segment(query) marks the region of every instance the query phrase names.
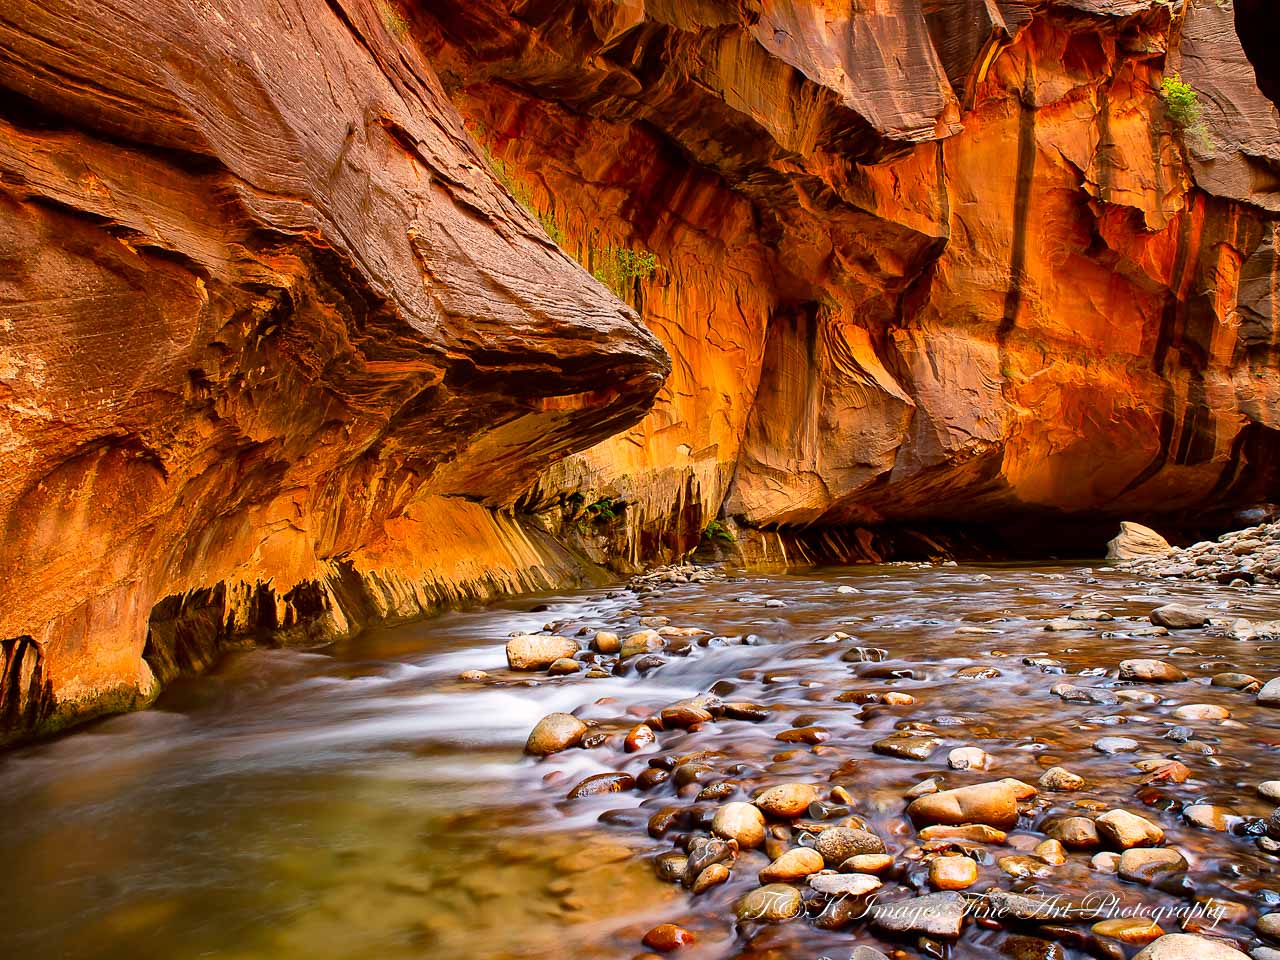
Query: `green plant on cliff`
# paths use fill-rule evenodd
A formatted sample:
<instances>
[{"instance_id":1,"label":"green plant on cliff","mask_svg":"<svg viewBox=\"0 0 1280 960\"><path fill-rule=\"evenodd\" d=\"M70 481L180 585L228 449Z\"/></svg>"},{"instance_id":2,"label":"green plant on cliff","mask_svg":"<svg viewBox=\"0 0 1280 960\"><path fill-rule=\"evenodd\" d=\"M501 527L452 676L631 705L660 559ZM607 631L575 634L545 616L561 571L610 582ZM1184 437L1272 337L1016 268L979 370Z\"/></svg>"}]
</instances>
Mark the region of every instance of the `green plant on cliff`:
<instances>
[{"instance_id":1,"label":"green plant on cliff","mask_svg":"<svg viewBox=\"0 0 1280 960\"><path fill-rule=\"evenodd\" d=\"M399 39L405 39L409 32L409 24L402 14L395 8L389 0L378 0L377 6L384 26Z\"/></svg>"},{"instance_id":2,"label":"green plant on cliff","mask_svg":"<svg viewBox=\"0 0 1280 960\"><path fill-rule=\"evenodd\" d=\"M541 210L527 184L515 177L506 162L482 145L484 156L495 177L512 197L538 220L553 243L569 252L603 284L620 299L631 301L636 281L648 279L656 271L657 261L655 254L647 250L633 250L625 247L589 245L575 254L568 248L567 237L550 211ZM475 124L469 126L478 138L485 131L483 125Z\"/></svg>"},{"instance_id":3,"label":"green plant on cliff","mask_svg":"<svg viewBox=\"0 0 1280 960\"><path fill-rule=\"evenodd\" d=\"M1161 93L1171 120L1182 132L1188 143L1201 153L1212 154L1212 144L1209 138L1207 129L1203 121L1203 108L1197 91L1176 73L1171 76L1164 77L1161 84Z\"/></svg>"},{"instance_id":4,"label":"green plant on cliff","mask_svg":"<svg viewBox=\"0 0 1280 960\"><path fill-rule=\"evenodd\" d=\"M621 299L629 299L634 290L636 280L645 280L652 276L656 268L656 257L651 251L609 246L601 248L591 247L588 251L588 265L593 275Z\"/></svg>"},{"instance_id":5,"label":"green plant on cliff","mask_svg":"<svg viewBox=\"0 0 1280 960\"><path fill-rule=\"evenodd\" d=\"M719 541L727 543L732 543L736 542L735 538L725 525L720 520L712 520L707 526L703 533L703 539L709 542L714 542Z\"/></svg>"}]
</instances>

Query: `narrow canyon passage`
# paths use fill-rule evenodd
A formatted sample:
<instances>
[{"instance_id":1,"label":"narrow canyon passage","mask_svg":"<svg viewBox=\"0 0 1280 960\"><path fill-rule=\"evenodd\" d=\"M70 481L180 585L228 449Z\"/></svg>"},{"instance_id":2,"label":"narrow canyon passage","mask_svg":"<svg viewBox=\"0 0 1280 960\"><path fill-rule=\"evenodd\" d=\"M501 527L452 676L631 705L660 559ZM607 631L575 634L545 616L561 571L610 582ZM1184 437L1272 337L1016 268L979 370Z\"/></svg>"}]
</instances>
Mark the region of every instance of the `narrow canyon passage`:
<instances>
[{"instance_id":1,"label":"narrow canyon passage","mask_svg":"<svg viewBox=\"0 0 1280 960\"><path fill-rule=\"evenodd\" d=\"M176 683L151 710L105 720L66 738L17 750L0 759L0 801L10 813L0 825L0 955L69 958L376 958L636 957L647 929L674 921L697 935L687 957L847 957L858 943L918 956L918 935L895 936L854 915L826 931L812 889L806 918L779 924L734 922L734 908L770 861L761 850L742 850L728 882L694 896L658 877L656 865L703 816L774 783L814 783L823 790L804 815L818 823L856 817L882 838L896 865L881 877L883 900L901 899L923 877L922 842L907 824L905 791L932 776L949 788L1010 776L1034 785L1055 764L1085 778L1080 790L1045 790L1001 841L954 840L993 887L1119 898L1125 905L1184 909L1207 897L1226 903L1219 933L1240 935L1280 899L1275 858L1257 846L1255 825L1275 807L1255 791L1279 773L1280 711L1258 705L1255 693L1208 684L1215 674L1280 672L1280 642L1232 639L1226 624L1280 618L1277 591L1157 581L1107 567L890 565L757 575L696 583L544 595L372 632L319 653L262 649L232 655L207 677ZM1057 819L1118 806L1152 820L1188 863L1176 886L1124 882L1093 863L1094 849L1069 847L1058 865L1027 856ZM708 633L674 640L656 665L634 657L616 677L546 677L508 671L503 650L509 632L640 631L641 616ZM948 957L1033 957L1125 956L1117 941L1090 935L1091 921L1062 921L1049 936L1010 922L969 926ZM622 750L622 734L650 714L706 693L759 709L657 734L657 744L634 754ZM601 744L536 760L521 753L531 727L546 713L574 710L605 736ZM566 800L576 783L596 773L641 771L705 750L705 764L650 787ZM1147 622L1152 609L1170 601L1203 605L1214 621L1207 627L1162 632ZM1162 684L1118 680L1118 663L1135 658L1163 659L1191 679ZM917 760L872 747L904 729L930 739ZM989 754L990 770L952 770L947 757L964 746ZM1149 779L1152 758L1185 764L1186 781ZM686 811L663 836L647 828L654 814L674 806ZM1050 690L1062 683L1093 690L1096 703L1063 699ZM1205 827L1192 824L1199 804L1220 807ZM888 692L910 695L897 704L858 702ZM848 791L844 803L825 797L834 786ZM1230 713L1181 709L1212 704ZM718 799L694 801L708 787Z\"/></svg>"}]
</instances>

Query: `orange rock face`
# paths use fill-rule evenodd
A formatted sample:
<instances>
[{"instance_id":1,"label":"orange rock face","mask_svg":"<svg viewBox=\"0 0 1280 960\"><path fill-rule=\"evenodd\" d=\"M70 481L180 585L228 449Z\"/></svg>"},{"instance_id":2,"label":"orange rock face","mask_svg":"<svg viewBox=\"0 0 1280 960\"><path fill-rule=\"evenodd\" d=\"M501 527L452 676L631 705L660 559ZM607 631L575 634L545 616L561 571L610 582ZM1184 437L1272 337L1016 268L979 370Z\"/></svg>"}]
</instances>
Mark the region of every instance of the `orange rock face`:
<instances>
[{"instance_id":1,"label":"orange rock face","mask_svg":"<svg viewBox=\"0 0 1280 960\"><path fill-rule=\"evenodd\" d=\"M636 558L685 548L720 510L751 529L831 529L893 521L972 521L1008 516L1149 516L1258 502L1275 489L1277 442L1275 153L1280 136L1275 109L1258 93L1226 8L1194 3L1179 17L1166 3L1097 1L989 4L979 16L959 2L877 5L858 12L816 0L619 4L597 0L543 7L488 1L427 6L414 25L462 112L580 259L601 238L654 252L660 268L631 298L674 357L674 373L645 422L543 474L541 494L580 489L634 504L618 540ZM1202 92L1209 148L1175 128L1159 92L1162 75L1178 70Z\"/></svg>"},{"instance_id":2,"label":"orange rock face","mask_svg":"<svg viewBox=\"0 0 1280 960\"><path fill-rule=\"evenodd\" d=\"M19 735L147 701L161 681L254 639L317 642L459 599L562 583L585 570L555 539L566 532L618 567L684 554L717 515L737 521L763 557L827 554L876 555L869 526L1025 517L1153 517L1256 503L1276 489L1280 427L1277 112L1259 93L1227 8L1140 0L928 0L848 5L815 0L576 0L565 2L375 0L80 3L12 0L0 24L0 428L7 466L0 484L0 736ZM1176 129L1159 94L1162 75L1176 69L1202 93L1204 137Z\"/></svg>"},{"instance_id":3,"label":"orange rock face","mask_svg":"<svg viewBox=\"0 0 1280 960\"><path fill-rule=\"evenodd\" d=\"M637 316L549 241L532 217L497 185L393 7L373 0L346 0L326 6L234 0L213 7L181 0L93 5L16 1L0 25L0 388L6 469L0 484L0 639L0 728L9 734L54 728L69 720L145 701L172 672L202 666L225 645L274 633L305 642L347 634L367 620L419 615L442 600L553 585L573 575L576 565L542 533L486 508L508 506L541 468L638 420L663 381L669 362Z\"/></svg>"}]
</instances>

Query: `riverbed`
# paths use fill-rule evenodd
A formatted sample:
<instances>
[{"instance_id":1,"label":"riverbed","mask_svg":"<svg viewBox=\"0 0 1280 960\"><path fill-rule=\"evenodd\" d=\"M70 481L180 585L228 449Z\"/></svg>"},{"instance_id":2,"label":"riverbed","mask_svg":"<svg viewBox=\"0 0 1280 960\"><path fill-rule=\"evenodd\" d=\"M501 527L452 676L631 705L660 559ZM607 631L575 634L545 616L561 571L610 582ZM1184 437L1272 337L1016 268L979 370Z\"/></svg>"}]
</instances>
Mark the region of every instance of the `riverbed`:
<instances>
[{"instance_id":1,"label":"riverbed","mask_svg":"<svg viewBox=\"0 0 1280 960\"><path fill-rule=\"evenodd\" d=\"M1060 763L1088 781L1084 791L1041 794L1037 811L998 848L980 852L981 888L1029 888L998 867L1000 857L1026 853L1042 837L1033 822L1118 805L1156 821L1190 864L1179 893L1122 883L1078 852L1031 883L1077 896L1106 890L1151 906L1211 897L1236 906L1223 928L1247 941L1252 920L1280 902L1276 857L1260 849L1247 824L1275 808L1255 794L1259 782L1280 777L1280 711L1258 706L1252 693L1208 684L1210 675L1241 671L1265 681L1280 673L1280 643L1230 640L1222 626L1141 636L1152 608L1172 600L1204 606L1215 618L1277 619L1280 597L1273 589L1154 582L1102 567L986 565L823 569L680 584L642 595L618 587L524 598L386 629L319 651L262 649L231 655L209 674L175 683L151 710L113 718L0 758L0 854L0 956L262 960L366 958L635 957L647 929L676 922L698 937L682 957L845 957L859 943L921 955L916 939L892 940L860 919L829 931L802 918L779 924L735 924L733 909L769 858L744 852L729 881L697 896L656 876L653 858L674 848L673 835L650 836L648 819L663 806L689 804L706 785L728 781L718 800L742 800L772 782L841 783L852 798L847 810L880 835L899 862L884 891L928 891L915 834L904 821L905 791L934 774L950 787L1010 776L1034 785L1047 767ZM511 633L552 629L567 636L639 631L641 616L701 630L641 672L632 665L609 677L522 675L507 671L503 646ZM719 719L690 730L662 730L652 751L626 753L621 733L663 707L706 693L763 707L764 720ZM584 777L712 750L711 772L678 795L675 782L570 801L565 796ZM1158 657L1186 672L1190 681L1142 688L1161 702L1068 703L1049 691L1063 681L1111 689L1119 660ZM535 760L521 749L539 717L571 710L609 735L601 745ZM923 761L876 754L870 746L910 723L926 724L941 745ZM974 923L949 955L960 959L995 956L1009 932ZM1136 759L1181 760L1191 774L1184 783L1144 783ZM1224 831L1192 827L1179 812L1197 801L1227 808L1232 818ZM989 771L949 769L949 750L974 745L992 758ZM1171 712L1189 703L1225 706L1230 720L1182 721ZM1115 618L1046 631L1045 623L1086 607ZM837 696L879 691L909 693L912 704L866 704ZM1107 735L1137 739L1139 750L1106 754L1091 745ZM816 728L813 742L776 739L799 728ZM1063 956L1084 958L1086 946L1067 939Z\"/></svg>"}]
</instances>

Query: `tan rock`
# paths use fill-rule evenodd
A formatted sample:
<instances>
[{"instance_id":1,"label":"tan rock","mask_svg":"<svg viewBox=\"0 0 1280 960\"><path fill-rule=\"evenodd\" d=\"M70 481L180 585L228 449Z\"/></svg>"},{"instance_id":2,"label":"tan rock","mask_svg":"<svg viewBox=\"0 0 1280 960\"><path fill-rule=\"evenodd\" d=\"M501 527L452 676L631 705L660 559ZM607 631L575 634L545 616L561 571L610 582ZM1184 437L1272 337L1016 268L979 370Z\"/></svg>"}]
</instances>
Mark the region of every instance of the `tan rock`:
<instances>
[{"instance_id":1,"label":"tan rock","mask_svg":"<svg viewBox=\"0 0 1280 960\"><path fill-rule=\"evenodd\" d=\"M552 713L540 720L531 731L525 746L525 752L540 756L546 756L578 745L589 728L584 722L570 714L564 713Z\"/></svg>"},{"instance_id":2,"label":"tan rock","mask_svg":"<svg viewBox=\"0 0 1280 960\"><path fill-rule=\"evenodd\" d=\"M936 890L959 890L968 888L978 881L978 864L969 857L957 856L942 856L933 860L929 867L929 882Z\"/></svg>"},{"instance_id":3,"label":"tan rock","mask_svg":"<svg viewBox=\"0 0 1280 960\"><path fill-rule=\"evenodd\" d=\"M943 791L915 799L908 808L908 814L918 826L934 824L959 825L973 823L984 824L1006 830L1016 825L1019 816L1018 799L1023 790L1011 785L1011 781L998 781Z\"/></svg>"},{"instance_id":4,"label":"tan rock","mask_svg":"<svg viewBox=\"0 0 1280 960\"><path fill-rule=\"evenodd\" d=\"M765 814L780 819L794 819L806 814L811 803L818 799L818 790L810 784L794 783L780 785L767 789L755 798L754 802Z\"/></svg>"},{"instance_id":5,"label":"tan rock","mask_svg":"<svg viewBox=\"0 0 1280 960\"><path fill-rule=\"evenodd\" d=\"M1124 850L1134 847L1154 846L1164 841L1164 832L1161 827L1143 817L1124 810L1112 810L1098 817L1095 823L1099 835L1113 847Z\"/></svg>"},{"instance_id":6,"label":"tan rock","mask_svg":"<svg viewBox=\"0 0 1280 960\"><path fill-rule=\"evenodd\" d=\"M515 670L528 671L545 669L558 660L565 658L572 659L578 652L578 645L573 639L559 636L522 635L510 639L506 645L506 655L509 667Z\"/></svg>"},{"instance_id":7,"label":"tan rock","mask_svg":"<svg viewBox=\"0 0 1280 960\"><path fill-rule=\"evenodd\" d=\"M714 816L711 827L712 833L723 838L736 840L742 849L754 849L764 844L765 834L765 818L756 806L743 802L731 802L721 807Z\"/></svg>"},{"instance_id":8,"label":"tan rock","mask_svg":"<svg viewBox=\"0 0 1280 960\"><path fill-rule=\"evenodd\" d=\"M824 869L824 858L812 848L797 847L787 851L760 871L759 878L764 883L799 879Z\"/></svg>"}]
</instances>

